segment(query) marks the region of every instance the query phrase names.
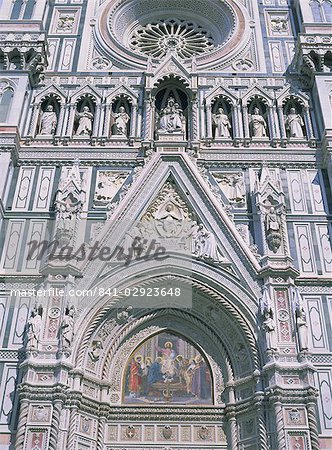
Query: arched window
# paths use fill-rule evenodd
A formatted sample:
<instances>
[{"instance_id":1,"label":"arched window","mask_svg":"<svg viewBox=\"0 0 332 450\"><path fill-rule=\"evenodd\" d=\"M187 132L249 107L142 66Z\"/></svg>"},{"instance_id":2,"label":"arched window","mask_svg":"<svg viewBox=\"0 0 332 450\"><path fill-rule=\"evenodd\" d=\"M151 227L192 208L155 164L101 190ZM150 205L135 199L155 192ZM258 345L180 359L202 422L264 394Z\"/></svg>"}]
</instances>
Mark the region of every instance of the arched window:
<instances>
[{"instance_id":1,"label":"arched window","mask_svg":"<svg viewBox=\"0 0 332 450\"><path fill-rule=\"evenodd\" d=\"M314 21L317 22L325 22L330 23L332 20L332 4L331 0L312 0L311 3L311 7Z\"/></svg>"},{"instance_id":2,"label":"arched window","mask_svg":"<svg viewBox=\"0 0 332 450\"><path fill-rule=\"evenodd\" d=\"M134 351L128 360L123 385L123 402L131 404L144 404L148 403L158 404L165 403L169 405L173 404L190 405L209 405L213 404L211 369L205 357L200 350L182 337L168 332L163 332L150 338Z\"/></svg>"},{"instance_id":3,"label":"arched window","mask_svg":"<svg viewBox=\"0 0 332 450\"><path fill-rule=\"evenodd\" d=\"M21 14L21 12L24 2L23 0L15 0L13 6L10 18L13 20L16 20L20 18Z\"/></svg>"},{"instance_id":4,"label":"arched window","mask_svg":"<svg viewBox=\"0 0 332 450\"><path fill-rule=\"evenodd\" d=\"M10 108L13 96L13 90L10 88L5 88L5 89L2 93L0 99L0 123L5 122L7 121Z\"/></svg>"},{"instance_id":5,"label":"arched window","mask_svg":"<svg viewBox=\"0 0 332 450\"><path fill-rule=\"evenodd\" d=\"M37 0L28 0L26 4L23 16L23 19L31 19L33 15L35 5L36 1Z\"/></svg>"}]
</instances>

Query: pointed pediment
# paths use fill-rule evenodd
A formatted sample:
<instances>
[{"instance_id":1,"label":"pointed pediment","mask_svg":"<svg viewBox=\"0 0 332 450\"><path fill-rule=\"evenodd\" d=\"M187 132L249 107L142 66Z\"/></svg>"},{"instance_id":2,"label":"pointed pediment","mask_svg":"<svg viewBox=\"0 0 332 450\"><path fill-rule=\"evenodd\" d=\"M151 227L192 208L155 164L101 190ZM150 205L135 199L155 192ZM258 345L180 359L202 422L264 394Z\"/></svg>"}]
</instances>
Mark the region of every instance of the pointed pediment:
<instances>
[{"instance_id":1,"label":"pointed pediment","mask_svg":"<svg viewBox=\"0 0 332 450\"><path fill-rule=\"evenodd\" d=\"M73 103L74 102L79 99L85 96L92 97L93 97L99 101L100 102L102 97L101 96L99 92L93 87L88 84L87 84L81 88L72 98Z\"/></svg>"},{"instance_id":2,"label":"pointed pediment","mask_svg":"<svg viewBox=\"0 0 332 450\"><path fill-rule=\"evenodd\" d=\"M123 85L120 85L107 96L107 103L111 103L113 99L115 99L118 97L124 97L135 104L137 104L138 97L134 90L132 90L129 86L121 84Z\"/></svg>"},{"instance_id":3,"label":"pointed pediment","mask_svg":"<svg viewBox=\"0 0 332 450\"><path fill-rule=\"evenodd\" d=\"M52 97L52 96L56 98L60 101L65 101L66 99L66 95L55 85L51 84L39 93L35 98L35 103L39 103L43 101L44 99L48 97Z\"/></svg>"},{"instance_id":4,"label":"pointed pediment","mask_svg":"<svg viewBox=\"0 0 332 450\"><path fill-rule=\"evenodd\" d=\"M212 89L208 94L205 99L206 103L208 104L212 104L214 100L218 99L216 98L224 97L231 101L233 105L237 103L238 99L231 91L223 86L220 86L220 85L213 88Z\"/></svg>"},{"instance_id":5,"label":"pointed pediment","mask_svg":"<svg viewBox=\"0 0 332 450\"><path fill-rule=\"evenodd\" d=\"M183 81L186 86L190 86L190 73L181 61L174 55L169 55L154 71L154 76L152 80L152 86L156 86L158 84L162 81L169 77L173 77L178 78Z\"/></svg>"},{"instance_id":6,"label":"pointed pediment","mask_svg":"<svg viewBox=\"0 0 332 450\"><path fill-rule=\"evenodd\" d=\"M196 166L187 155L169 155L156 153L140 173L125 196L114 211L97 238L99 247L107 246L114 248L118 245L124 252L131 248L136 237L140 237L144 247L148 246L154 238L160 247L165 247L172 260L176 259L181 267L181 261L186 261L193 265L207 265L212 269L226 272L243 285L247 285L250 279L253 284L260 267L255 257L220 203L215 197L207 183L199 173ZM82 270L95 272L93 277L107 277L109 273L114 273L114 261L95 261L82 262ZM121 270L120 262L115 270ZM198 272L203 269L197 268Z\"/></svg>"},{"instance_id":7,"label":"pointed pediment","mask_svg":"<svg viewBox=\"0 0 332 450\"><path fill-rule=\"evenodd\" d=\"M254 85L242 98L243 105L247 105L253 98L257 97L261 99L265 102L270 106L272 106L273 100L273 98L265 91L259 86L258 85Z\"/></svg>"}]
</instances>

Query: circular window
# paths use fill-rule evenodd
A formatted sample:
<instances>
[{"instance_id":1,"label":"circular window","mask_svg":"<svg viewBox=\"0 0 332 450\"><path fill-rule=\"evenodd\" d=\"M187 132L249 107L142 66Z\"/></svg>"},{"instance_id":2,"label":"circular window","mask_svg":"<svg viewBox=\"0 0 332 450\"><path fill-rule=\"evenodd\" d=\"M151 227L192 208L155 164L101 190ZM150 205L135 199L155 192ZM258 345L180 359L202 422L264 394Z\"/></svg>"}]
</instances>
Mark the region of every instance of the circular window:
<instances>
[{"instance_id":1,"label":"circular window","mask_svg":"<svg viewBox=\"0 0 332 450\"><path fill-rule=\"evenodd\" d=\"M179 58L188 61L195 55L198 69L207 69L228 64L244 50L248 44L250 36L249 18L245 9L237 4L237 0L188 0L181 2L177 0L160 1L154 0L108 0L101 9L95 29L95 36L98 47L103 48L106 54L110 55L114 60L128 67L145 68L148 56L152 58L152 62L157 63L171 52L176 54Z\"/></svg>"},{"instance_id":2,"label":"circular window","mask_svg":"<svg viewBox=\"0 0 332 450\"><path fill-rule=\"evenodd\" d=\"M148 24L144 26L139 26L133 33L130 39L130 47L135 50L155 57L162 57L171 51L175 52L182 58L188 58L213 49L214 45L213 39L210 33L202 27L192 22L189 23L183 20L178 20L170 19L168 20L161 20L157 22Z\"/></svg>"}]
</instances>

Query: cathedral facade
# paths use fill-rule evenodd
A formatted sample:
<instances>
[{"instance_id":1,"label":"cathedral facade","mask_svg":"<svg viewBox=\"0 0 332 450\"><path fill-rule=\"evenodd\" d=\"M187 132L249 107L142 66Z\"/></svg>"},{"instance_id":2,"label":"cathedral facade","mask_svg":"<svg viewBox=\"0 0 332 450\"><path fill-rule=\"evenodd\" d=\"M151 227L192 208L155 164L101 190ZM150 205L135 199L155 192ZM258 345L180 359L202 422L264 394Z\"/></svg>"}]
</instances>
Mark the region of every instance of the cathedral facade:
<instances>
[{"instance_id":1,"label":"cathedral facade","mask_svg":"<svg viewBox=\"0 0 332 450\"><path fill-rule=\"evenodd\" d=\"M332 448L332 337L331 333L332 289L331 219L332 215L332 69L331 0L0 0L0 227L0 381L0 450L315 450Z\"/></svg>"}]
</instances>

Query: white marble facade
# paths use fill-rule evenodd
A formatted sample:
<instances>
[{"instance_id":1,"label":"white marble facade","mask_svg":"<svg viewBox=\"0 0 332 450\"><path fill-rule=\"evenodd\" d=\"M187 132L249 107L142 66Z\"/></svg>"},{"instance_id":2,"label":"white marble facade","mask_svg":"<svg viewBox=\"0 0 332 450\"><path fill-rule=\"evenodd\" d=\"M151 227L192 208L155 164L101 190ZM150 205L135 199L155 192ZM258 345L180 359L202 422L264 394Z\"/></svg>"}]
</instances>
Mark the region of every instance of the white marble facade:
<instances>
[{"instance_id":1,"label":"white marble facade","mask_svg":"<svg viewBox=\"0 0 332 450\"><path fill-rule=\"evenodd\" d=\"M332 69L331 2L322 0L204 0L171 1L97 0L0 0L0 279L0 450L95 450L220 450L314 450L331 448L332 358L331 338L332 290L331 216L332 212Z\"/></svg>"}]
</instances>

